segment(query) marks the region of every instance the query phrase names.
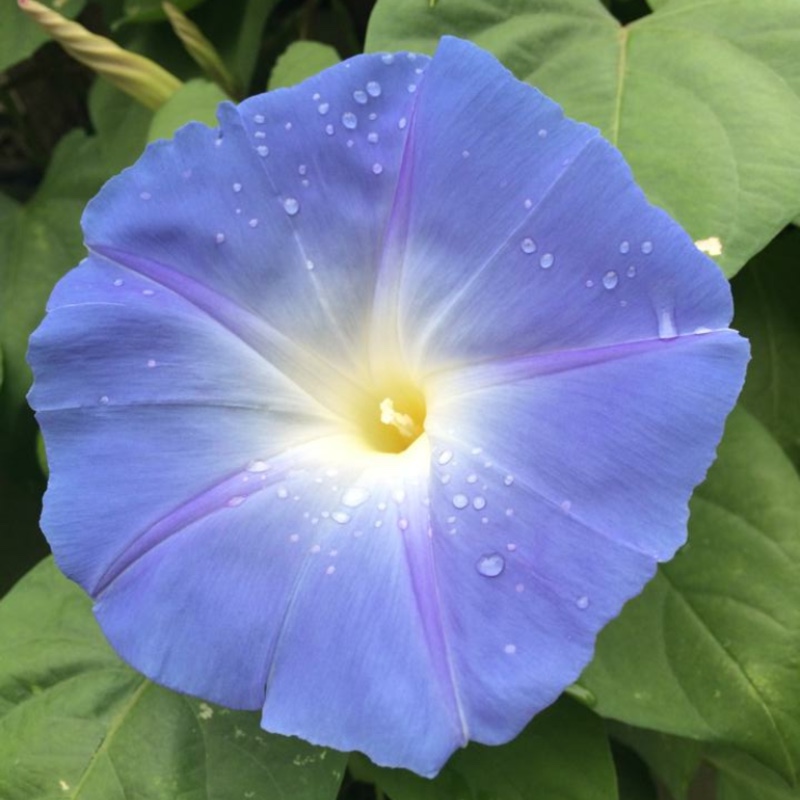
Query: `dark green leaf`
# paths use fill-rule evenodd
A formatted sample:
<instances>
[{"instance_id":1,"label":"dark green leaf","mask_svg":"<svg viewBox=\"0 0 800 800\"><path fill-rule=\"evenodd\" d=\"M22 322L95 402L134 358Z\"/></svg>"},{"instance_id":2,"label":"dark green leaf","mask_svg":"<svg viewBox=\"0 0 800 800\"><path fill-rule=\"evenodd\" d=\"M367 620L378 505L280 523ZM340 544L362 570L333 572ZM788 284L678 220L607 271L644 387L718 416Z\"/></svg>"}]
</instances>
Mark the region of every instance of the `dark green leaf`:
<instances>
[{"instance_id":1,"label":"dark green leaf","mask_svg":"<svg viewBox=\"0 0 800 800\"><path fill-rule=\"evenodd\" d=\"M186 83L154 114L148 135L148 141L164 138L171 138L176 129L191 121L199 121L211 126L216 126L216 111L219 103L228 98L216 84L198 78Z\"/></svg>"},{"instance_id":2,"label":"dark green leaf","mask_svg":"<svg viewBox=\"0 0 800 800\"><path fill-rule=\"evenodd\" d=\"M752 356L742 402L770 431L787 452L796 466L800 466L800 229L790 227L760 254L733 281L736 312L735 325L751 340Z\"/></svg>"},{"instance_id":3,"label":"dark green leaf","mask_svg":"<svg viewBox=\"0 0 800 800\"><path fill-rule=\"evenodd\" d=\"M379 768L362 756L354 755L350 765L358 778L376 783L393 800L520 800L531 798L569 800L616 800L617 796L614 768L601 720L572 700L565 698L537 716L515 740L503 746L491 747L475 744L455 753L436 779L430 781L404 770Z\"/></svg>"},{"instance_id":4,"label":"dark green leaf","mask_svg":"<svg viewBox=\"0 0 800 800\"><path fill-rule=\"evenodd\" d=\"M740 407L731 415L716 463L692 500L689 543L670 564L661 567L656 578L599 636L595 659L580 681L597 696L599 713L634 725L689 737L730 744L750 754L791 781L796 781L800 764L800 682L797 677L800 662L800 478L777 443L756 420Z\"/></svg>"},{"instance_id":5,"label":"dark green leaf","mask_svg":"<svg viewBox=\"0 0 800 800\"><path fill-rule=\"evenodd\" d=\"M791 788L775 774L741 753L723 753L711 755L711 761L718 767L717 786L717 800L800 800L800 790Z\"/></svg>"},{"instance_id":6,"label":"dark green leaf","mask_svg":"<svg viewBox=\"0 0 800 800\"><path fill-rule=\"evenodd\" d=\"M296 41L291 44L278 59L276 64L270 76L268 89L273 89L292 86L314 75L324 69L339 63L340 59L335 49L327 45L312 41Z\"/></svg>"},{"instance_id":7,"label":"dark green leaf","mask_svg":"<svg viewBox=\"0 0 800 800\"><path fill-rule=\"evenodd\" d=\"M38 800L45 797L66 800L160 800L229 800L233 798L311 800L332 800L336 795L346 762L343 754L316 748L296 739L268 734L260 729L258 712L232 712L158 687L123 664L107 645L92 616L87 596L58 572L50 558L28 574L0 604L0 796L5 800Z\"/></svg>"},{"instance_id":8,"label":"dark green leaf","mask_svg":"<svg viewBox=\"0 0 800 800\"><path fill-rule=\"evenodd\" d=\"M95 141L76 131L64 137L56 149L44 181L31 201L24 206L4 197L0 201L0 338L5 364L5 375L0 405L0 416L11 418L23 402L30 383L30 373L25 360L28 337L42 318L46 301L56 281L70 268L76 265L85 253L79 221L84 205L97 191L106 177Z\"/></svg>"},{"instance_id":9,"label":"dark green leaf","mask_svg":"<svg viewBox=\"0 0 800 800\"><path fill-rule=\"evenodd\" d=\"M166 19L166 15L162 7L162 0L125 0L124 5L124 12L125 16L124 21L129 22L149 22ZM203 2L205 0L172 0L170 1L182 11L188 11Z\"/></svg>"},{"instance_id":10,"label":"dark green leaf","mask_svg":"<svg viewBox=\"0 0 800 800\"><path fill-rule=\"evenodd\" d=\"M0 5L0 72L33 54L35 50L50 38L41 28L19 9L17 3L12 0L4 0ZM76 17L83 7L86 0L39 0L45 5L57 11L62 15L71 18Z\"/></svg>"},{"instance_id":11,"label":"dark green leaf","mask_svg":"<svg viewBox=\"0 0 800 800\"><path fill-rule=\"evenodd\" d=\"M800 16L796 0L672 0L654 12L622 28L598 0L521 0L513 3L488 0L437 3L379 0L369 24L367 50L406 49L432 53L440 36L448 32L469 39L496 54L518 77L536 86L561 103L570 116L596 125L622 150L651 200L671 212L697 240L718 239L723 247L717 263L731 276L800 212L800 71L796 54L800 51Z\"/></svg>"}]
</instances>

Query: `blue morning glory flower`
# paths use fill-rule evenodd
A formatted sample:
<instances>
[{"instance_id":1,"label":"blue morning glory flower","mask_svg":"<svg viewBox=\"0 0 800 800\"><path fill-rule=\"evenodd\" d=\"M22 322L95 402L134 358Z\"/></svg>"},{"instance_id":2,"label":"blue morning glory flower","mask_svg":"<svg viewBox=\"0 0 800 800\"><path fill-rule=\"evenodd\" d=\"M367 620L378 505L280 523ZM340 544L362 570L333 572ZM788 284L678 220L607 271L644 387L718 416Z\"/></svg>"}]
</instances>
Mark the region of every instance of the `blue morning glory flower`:
<instances>
[{"instance_id":1,"label":"blue morning glory flower","mask_svg":"<svg viewBox=\"0 0 800 800\"><path fill-rule=\"evenodd\" d=\"M110 181L87 208L83 222L89 257L58 284L29 351L36 378L31 398L45 435L52 472L42 523L61 568L92 595L99 624L122 657L159 683L235 708L263 709L263 727L431 775L465 742L504 743L575 680L592 655L596 634L685 541L688 497L707 469L743 380L748 344L729 328L732 296L721 273L666 214L648 204L618 152L592 128L564 118L559 107L468 42L444 38L434 59L407 53L355 57L297 86L221 107L218 131L194 123L149 148L136 165Z\"/></svg>"}]
</instances>

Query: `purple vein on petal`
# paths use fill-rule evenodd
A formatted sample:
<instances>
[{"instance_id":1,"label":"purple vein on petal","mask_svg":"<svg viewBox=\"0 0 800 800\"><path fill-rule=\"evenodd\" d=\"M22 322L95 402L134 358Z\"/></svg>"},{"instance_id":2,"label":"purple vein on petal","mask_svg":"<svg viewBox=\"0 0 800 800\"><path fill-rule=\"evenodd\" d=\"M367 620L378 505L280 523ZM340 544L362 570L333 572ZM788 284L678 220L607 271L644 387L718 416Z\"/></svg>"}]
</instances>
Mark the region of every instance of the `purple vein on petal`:
<instances>
[{"instance_id":1,"label":"purple vein on petal","mask_svg":"<svg viewBox=\"0 0 800 800\"><path fill-rule=\"evenodd\" d=\"M415 345L419 353L424 352L429 340L447 321L448 316L470 289L476 280L495 263L505 250L515 242L521 232L529 225L532 218L562 181L577 164L580 159L592 155L592 144L603 143L598 130L595 135L587 140L567 165L550 184L536 203L512 230L509 234L492 252L482 264L472 269L471 273L455 292L451 293L416 339Z\"/></svg>"},{"instance_id":2,"label":"purple vein on petal","mask_svg":"<svg viewBox=\"0 0 800 800\"><path fill-rule=\"evenodd\" d=\"M262 319L220 293L167 265L104 245L88 243L90 251L163 286L201 310L257 353L274 369L278 371L318 404L326 417L332 412L345 416L350 408L337 408L342 392L333 391L332 387L346 387L349 392L363 394L363 389L329 363L311 352L300 347Z\"/></svg>"},{"instance_id":3,"label":"purple vein on petal","mask_svg":"<svg viewBox=\"0 0 800 800\"><path fill-rule=\"evenodd\" d=\"M738 338L738 333L729 329L720 329L706 333L681 334L666 340L655 337L595 347L514 355L507 358L488 359L469 366L459 366L442 369L425 377L429 380L446 383L448 388L436 391L442 398L442 407L471 393L495 386L516 384L531 380L539 376L571 371L651 353L659 349L677 349L690 347L699 339L707 341L712 337Z\"/></svg>"},{"instance_id":4,"label":"purple vein on petal","mask_svg":"<svg viewBox=\"0 0 800 800\"><path fill-rule=\"evenodd\" d=\"M133 539L112 561L89 593L99 601L107 588L126 570L145 555L194 523L217 512L243 502L252 495L264 490L285 479L290 472L297 469L297 455L294 446L292 458L276 458L286 451L272 455L257 463L261 465L255 469L247 466L209 486L198 494L180 503ZM318 437L298 444L302 447L315 444L327 437ZM246 476L249 480L243 481Z\"/></svg>"}]
</instances>

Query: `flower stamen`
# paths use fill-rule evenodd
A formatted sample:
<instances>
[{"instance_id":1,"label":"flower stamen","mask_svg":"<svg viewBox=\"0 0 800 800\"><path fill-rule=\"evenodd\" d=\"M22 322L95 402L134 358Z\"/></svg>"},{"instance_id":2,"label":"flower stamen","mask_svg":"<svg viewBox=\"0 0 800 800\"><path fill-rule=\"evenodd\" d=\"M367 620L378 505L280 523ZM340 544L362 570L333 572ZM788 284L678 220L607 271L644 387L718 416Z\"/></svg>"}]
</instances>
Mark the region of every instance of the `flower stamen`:
<instances>
[{"instance_id":1,"label":"flower stamen","mask_svg":"<svg viewBox=\"0 0 800 800\"><path fill-rule=\"evenodd\" d=\"M393 399L387 397L379 403L380 413L380 419L383 424L395 427L403 437L412 440L416 439L422 431L421 427L416 423L410 415L395 411Z\"/></svg>"}]
</instances>

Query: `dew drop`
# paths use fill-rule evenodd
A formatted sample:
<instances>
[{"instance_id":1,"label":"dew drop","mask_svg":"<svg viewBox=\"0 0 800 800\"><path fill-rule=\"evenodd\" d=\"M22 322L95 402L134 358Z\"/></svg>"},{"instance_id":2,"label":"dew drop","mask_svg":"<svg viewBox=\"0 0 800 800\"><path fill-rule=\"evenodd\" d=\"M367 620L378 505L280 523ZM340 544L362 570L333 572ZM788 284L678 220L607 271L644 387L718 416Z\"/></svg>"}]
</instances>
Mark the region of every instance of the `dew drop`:
<instances>
[{"instance_id":1,"label":"dew drop","mask_svg":"<svg viewBox=\"0 0 800 800\"><path fill-rule=\"evenodd\" d=\"M288 490L284 487L283 486L278 488L276 493L277 493L278 498L283 499L287 499L289 495L289 494Z\"/></svg>"},{"instance_id":2,"label":"dew drop","mask_svg":"<svg viewBox=\"0 0 800 800\"><path fill-rule=\"evenodd\" d=\"M628 240L623 240L619 246L619 252L622 254L627 254L630 250L630 244Z\"/></svg>"},{"instance_id":3,"label":"dew drop","mask_svg":"<svg viewBox=\"0 0 800 800\"><path fill-rule=\"evenodd\" d=\"M413 83L412 83L407 86L407 91L410 93L415 93L417 89L417 85Z\"/></svg>"},{"instance_id":4,"label":"dew drop","mask_svg":"<svg viewBox=\"0 0 800 800\"><path fill-rule=\"evenodd\" d=\"M632 266L629 266L626 272L627 276L631 278L635 277L636 273L636 268L634 265L630 265Z\"/></svg>"},{"instance_id":5,"label":"dew drop","mask_svg":"<svg viewBox=\"0 0 800 800\"><path fill-rule=\"evenodd\" d=\"M294 197L288 197L283 200L283 206L285 211L288 215L293 216L297 214L299 210L299 202Z\"/></svg>"},{"instance_id":6,"label":"dew drop","mask_svg":"<svg viewBox=\"0 0 800 800\"><path fill-rule=\"evenodd\" d=\"M505 486L510 486L512 485L514 481L514 477L512 475L508 474L504 478L503 482Z\"/></svg>"},{"instance_id":7,"label":"dew drop","mask_svg":"<svg viewBox=\"0 0 800 800\"><path fill-rule=\"evenodd\" d=\"M526 237L521 242L520 246L523 252L527 254L531 254L535 252L537 248L535 243L532 238Z\"/></svg>"},{"instance_id":8,"label":"dew drop","mask_svg":"<svg viewBox=\"0 0 800 800\"><path fill-rule=\"evenodd\" d=\"M592 288L594 285L594 281L590 279L589 279L585 281L585 284L586 288Z\"/></svg>"},{"instance_id":9,"label":"dew drop","mask_svg":"<svg viewBox=\"0 0 800 800\"><path fill-rule=\"evenodd\" d=\"M142 292L143 295L149 297L154 296L155 292L154 290L150 289L144 289Z\"/></svg>"},{"instance_id":10,"label":"dew drop","mask_svg":"<svg viewBox=\"0 0 800 800\"><path fill-rule=\"evenodd\" d=\"M383 171L383 165L377 162L372 165L372 172L376 175L380 175Z\"/></svg>"},{"instance_id":11,"label":"dew drop","mask_svg":"<svg viewBox=\"0 0 800 800\"><path fill-rule=\"evenodd\" d=\"M289 541L293 543L297 543L299 541L300 537L299 535L295 533L296 534L291 534L289 537Z\"/></svg>"},{"instance_id":12,"label":"dew drop","mask_svg":"<svg viewBox=\"0 0 800 800\"><path fill-rule=\"evenodd\" d=\"M407 124L407 120L405 117L401 117L398 122L398 128L402 130L406 128Z\"/></svg>"},{"instance_id":13,"label":"dew drop","mask_svg":"<svg viewBox=\"0 0 800 800\"><path fill-rule=\"evenodd\" d=\"M348 139L346 143L346 144L348 148L352 148L354 145L354 140L352 139Z\"/></svg>"},{"instance_id":14,"label":"dew drop","mask_svg":"<svg viewBox=\"0 0 800 800\"><path fill-rule=\"evenodd\" d=\"M331 515L332 519L339 524L345 524L349 522L351 518L349 514L345 512L341 511L334 511Z\"/></svg>"},{"instance_id":15,"label":"dew drop","mask_svg":"<svg viewBox=\"0 0 800 800\"><path fill-rule=\"evenodd\" d=\"M305 176L307 173L307 165L305 164L300 164L298 167L298 172L301 176Z\"/></svg>"},{"instance_id":16,"label":"dew drop","mask_svg":"<svg viewBox=\"0 0 800 800\"><path fill-rule=\"evenodd\" d=\"M329 565L326 569L326 571L325 571L327 575L331 575L335 573L336 569L334 565Z\"/></svg>"},{"instance_id":17,"label":"dew drop","mask_svg":"<svg viewBox=\"0 0 800 800\"><path fill-rule=\"evenodd\" d=\"M374 121L378 118L378 114L374 112L370 112L372 113L369 113L368 118L370 121Z\"/></svg>"},{"instance_id":18,"label":"dew drop","mask_svg":"<svg viewBox=\"0 0 800 800\"><path fill-rule=\"evenodd\" d=\"M398 528L402 531L403 531L407 530L409 526L409 521L405 518L400 518L398 521Z\"/></svg>"},{"instance_id":19,"label":"dew drop","mask_svg":"<svg viewBox=\"0 0 800 800\"><path fill-rule=\"evenodd\" d=\"M486 577L497 577L504 571L505 565L505 559L498 553L489 553L481 556L476 563L476 568L479 573Z\"/></svg>"},{"instance_id":20,"label":"dew drop","mask_svg":"<svg viewBox=\"0 0 800 800\"><path fill-rule=\"evenodd\" d=\"M257 218L253 218L248 221L249 228L250 227L255 229L258 225L258 220Z\"/></svg>"},{"instance_id":21,"label":"dew drop","mask_svg":"<svg viewBox=\"0 0 800 800\"><path fill-rule=\"evenodd\" d=\"M263 131L256 131L253 138L262 139L266 138L266 133Z\"/></svg>"},{"instance_id":22,"label":"dew drop","mask_svg":"<svg viewBox=\"0 0 800 800\"><path fill-rule=\"evenodd\" d=\"M548 131L545 129L540 129L538 132L538 136L541 138L545 138L548 134Z\"/></svg>"},{"instance_id":23,"label":"dew drop","mask_svg":"<svg viewBox=\"0 0 800 800\"><path fill-rule=\"evenodd\" d=\"M533 204L532 200L530 198L526 198L523 204L525 209L529 209L528 210L532 208Z\"/></svg>"},{"instance_id":24,"label":"dew drop","mask_svg":"<svg viewBox=\"0 0 800 800\"><path fill-rule=\"evenodd\" d=\"M99 402L104 405L108 405L109 403L109 397L106 395L104 395L99 398Z\"/></svg>"},{"instance_id":25,"label":"dew drop","mask_svg":"<svg viewBox=\"0 0 800 800\"><path fill-rule=\"evenodd\" d=\"M342 123L345 128L352 130L356 128L358 123L357 118L355 114L351 112L345 112L342 116Z\"/></svg>"},{"instance_id":26,"label":"dew drop","mask_svg":"<svg viewBox=\"0 0 800 800\"><path fill-rule=\"evenodd\" d=\"M371 97L375 98L380 96L382 91L380 84L376 81L371 81L366 84L366 91Z\"/></svg>"},{"instance_id":27,"label":"dew drop","mask_svg":"<svg viewBox=\"0 0 800 800\"><path fill-rule=\"evenodd\" d=\"M261 157L265 157L269 155L269 149L267 145L261 145L256 148L257 152Z\"/></svg>"},{"instance_id":28,"label":"dew drop","mask_svg":"<svg viewBox=\"0 0 800 800\"><path fill-rule=\"evenodd\" d=\"M462 153L462 158L466 159L470 157L470 151L468 150L463 150Z\"/></svg>"},{"instance_id":29,"label":"dew drop","mask_svg":"<svg viewBox=\"0 0 800 800\"><path fill-rule=\"evenodd\" d=\"M618 282L618 276L616 272L611 270L604 274L602 281L604 287L608 290L612 290L617 286Z\"/></svg>"},{"instance_id":30,"label":"dew drop","mask_svg":"<svg viewBox=\"0 0 800 800\"><path fill-rule=\"evenodd\" d=\"M560 506L563 512L565 513L569 513L572 507L572 503L568 500L565 500L561 502Z\"/></svg>"},{"instance_id":31,"label":"dew drop","mask_svg":"<svg viewBox=\"0 0 800 800\"><path fill-rule=\"evenodd\" d=\"M473 474L468 475L465 481L469 484L474 484L477 482L478 478L476 474L472 473Z\"/></svg>"},{"instance_id":32,"label":"dew drop","mask_svg":"<svg viewBox=\"0 0 800 800\"><path fill-rule=\"evenodd\" d=\"M237 193L241 192L242 188L242 184L238 182L237 182L232 185L233 192Z\"/></svg>"},{"instance_id":33,"label":"dew drop","mask_svg":"<svg viewBox=\"0 0 800 800\"><path fill-rule=\"evenodd\" d=\"M147 367L149 368L153 368L156 366L157 362L153 359L149 359L147 362Z\"/></svg>"},{"instance_id":34,"label":"dew drop","mask_svg":"<svg viewBox=\"0 0 800 800\"><path fill-rule=\"evenodd\" d=\"M517 549L517 545L514 543L509 543L505 546L509 552L515 552Z\"/></svg>"},{"instance_id":35,"label":"dew drop","mask_svg":"<svg viewBox=\"0 0 800 800\"><path fill-rule=\"evenodd\" d=\"M460 509L466 508L469 504L469 500L466 495L462 494L455 494L452 499L452 503L455 508Z\"/></svg>"},{"instance_id":36,"label":"dew drop","mask_svg":"<svg viewBox=\"0 0 800 800\"><path fill-rule=\"evenodd\" d=\"M266 461L258 459L260 460L254 460L247 466L247 471L253 473L262 473L267 471L270 469L269 465Z\"/></svg>"},{"instance_id":37,"label":"dew drop","mask_svg":"<svg viewBox=\"0 0 800 800\"><path fill-rule=\"evenodd\" d=\"M478 495L474 497L472 503L473 507L477 510L481 510L485 508L487 501L482 495Z\"/></svg>"},{"instance_id":38,"label":"dew drop","mask_svg":"<svg viewBox=\"0 0 800 800\"><path fill-rule=\"evenodd\" d=\"M678 334L672 315L669 309L662 308L659 312L658 317L658 336L663 340L668 340L676 338Z\"/></svg>"},{"instance_id":39,"label":"dew drop","mask_svg":"<svg viewBox=\"0 0 800 800\"><path fill-rule=\"evenodd\" d=\"M653 249L653 244L650 240L645 240L641 245L641 252L644 254L648 254L652 253Z\"/></svg>"},{"instance_id":40,"label":"dew drop","mask_svg":"<svg viewBox=\"0 0 800 800\"><path fill-rule=\"evenodd\" d=\"M330 111L330 106L328 102L323 102L318 106L317 110L320 115L325 115Z\"/></svg>"},{"instance_id":41,"label":"dew drop","mask_svg":"<svg viewBox=\"0 0 800 800\"><path fill-rule=\"evenodd\" d=\"M512 655L516 653L517 649L516 645L509 643L504 646L504 652L509 655Z\"/></svg>"},{"instance_id":42,"label":"dew drop","mask_svg":"<svg viewBox=\"0 0 800 800\"><path fill-rule=\"evenodd\" d=\"M367 139L370 143L376 143L379 141L379 137L378 133L374 132L372 132L368 134Z\"/></svg>"},{"instance_id":43,"label":"dew drop","mask_svg":"<svg viewBox=\"0 0 800 800\"><path fill-rule=\"evenodd\" d=\"M220 244L224 243L225 239L225 234L221 232L218 232L215 237L216 244Z\"/></svg>"},{"instance_id":44,"label":"dew drop","mask_svg":"<svg viewBox=\"0 0 800 800\"><path fill-rule=\"evenodd\" d=\"M265 118L264 116L260 114L256 114L253 118L254 120L257 124L261 124L265 122Z\"/></svg>"},{"instance_id":45,"label":"dew drop","mask_svg":"<svg viewBox=\"0 0 800 800\"><path fill-rule=\"evenodd\" d=\"M549 269L553 265L554 261L554 256L550 253L546 253L541 256L540 260L540 264L541 268L545 269Z\"/></svg>"},{"instance_id":46,"label":"dew drop","mask_svg":"<svg viewBox=\"0 0 800 800\"><path fill-rule=\"evenodd\" d=\"M587 609L590 603L588 596L580 596L576 601L576 605L579 609L583 610Z\"/></svg>"},{"instance_id":47,"label":"dew drop","mask_svg":"<svg viewBox=\"0 0 800 800\"><path fill-rule=\"evenodd\" d=\"M362 90L357 90L353 92L353 97L356 102L362 105L366 104L368 101L368 97L366 93Z\"/></svg>"},{"instance_id":48,"label":"dew drop","mask_svg":"<svg viewBox=\"0 0 800 800\"><path fill-rule=\"evenodd\" d=\"M388 53L381 55L381 59L383 63L389 65L393 63L394 59L394 55L389 53Z\"/></svg>"},{"instance_id":49,"label":"dew drop","mask_svg":"<svg viewBox=\"0 0 800 800\"><path fill-rule=\"evenodd\" d=\"M228 507L235 507L239 506L244 503L246 498L240 495L231 497L227 502Z\"/></svg>"},{"instance_id":50,"label":"dew drop","mask_svg":"<svg viewBox=\"0 0 800 800\"><path fill-rule=\"evenodd\" d=\"M312 271L315 267L315 265L313 261L309 259L310 260L306 260L306 268L308 271Z\"/></svg>"},{"instance_id":51,"label":"dew drop","mask_svg":"<svg viewBox=\"0 0 800 800\"><path fill-rule=\"evenodd\" d=\"M523 583L517 583L515 586L515 592L520 593L524 592L525 587Z\"/></svg>"},{"instance_id":52,"label":"dew drop","mask_svg":"<svg viewBox=\"0 0 800 800\"><path fill-rule=\"evenodd\" d=\"M141 199L145 201L150 200L152 196L150 192L144 191L139 194Z\"/></svg>"},{"instance_id":53,"label":"dew drop","mask_svg":"<svg viewBox=\"0 0 800 800\"><path fill-rule=\"evenodd\" d=\"M453 458L453 451L449 450L445 450L439 455L438 460L439 465L444 466L451 462Z\"/></svg>"},{"instance_id":54,"label":"dew drop","mask_svg":"<svg viewBox=\"0 0 800 800\"><path fill-rule=\"evenodd\" d=\"M325 128L325 131L327 135L331 136L334 134L335 130L333 125L331 124L327 124Z\"/></svg>"},{"instance_id":55,"label":"dew drop","mask_svg":"<svg viewBox=\"0 0 800 800\"><path fill-rule=\"evenodd\" d=\"M318 544L314 544L308 551L314 554L318 554L321 550L321 546Z\"/></svg>"},{"instance_id":56,"label":"dew drop","mask_svg":"<svg viewBox=\"0 0 800 800\"><path fill-rule=\"evenodd\" d=\"M347 490L343 495L341 500L342 504L350 508L355 508L363 504L370 496L370 491L367 489L362 487L354 486Z\"/></svg>"},{"instance_id":57,"label":"dew drop","mask_svg":"<svg viewBox=\"0 0 800 800\"><path fill-rule=\"evenodd\" d=\"M124 280L122 279L116 279L113 281L113 285L117 287L124 285Z\"/></svg>"}]
</instances>

